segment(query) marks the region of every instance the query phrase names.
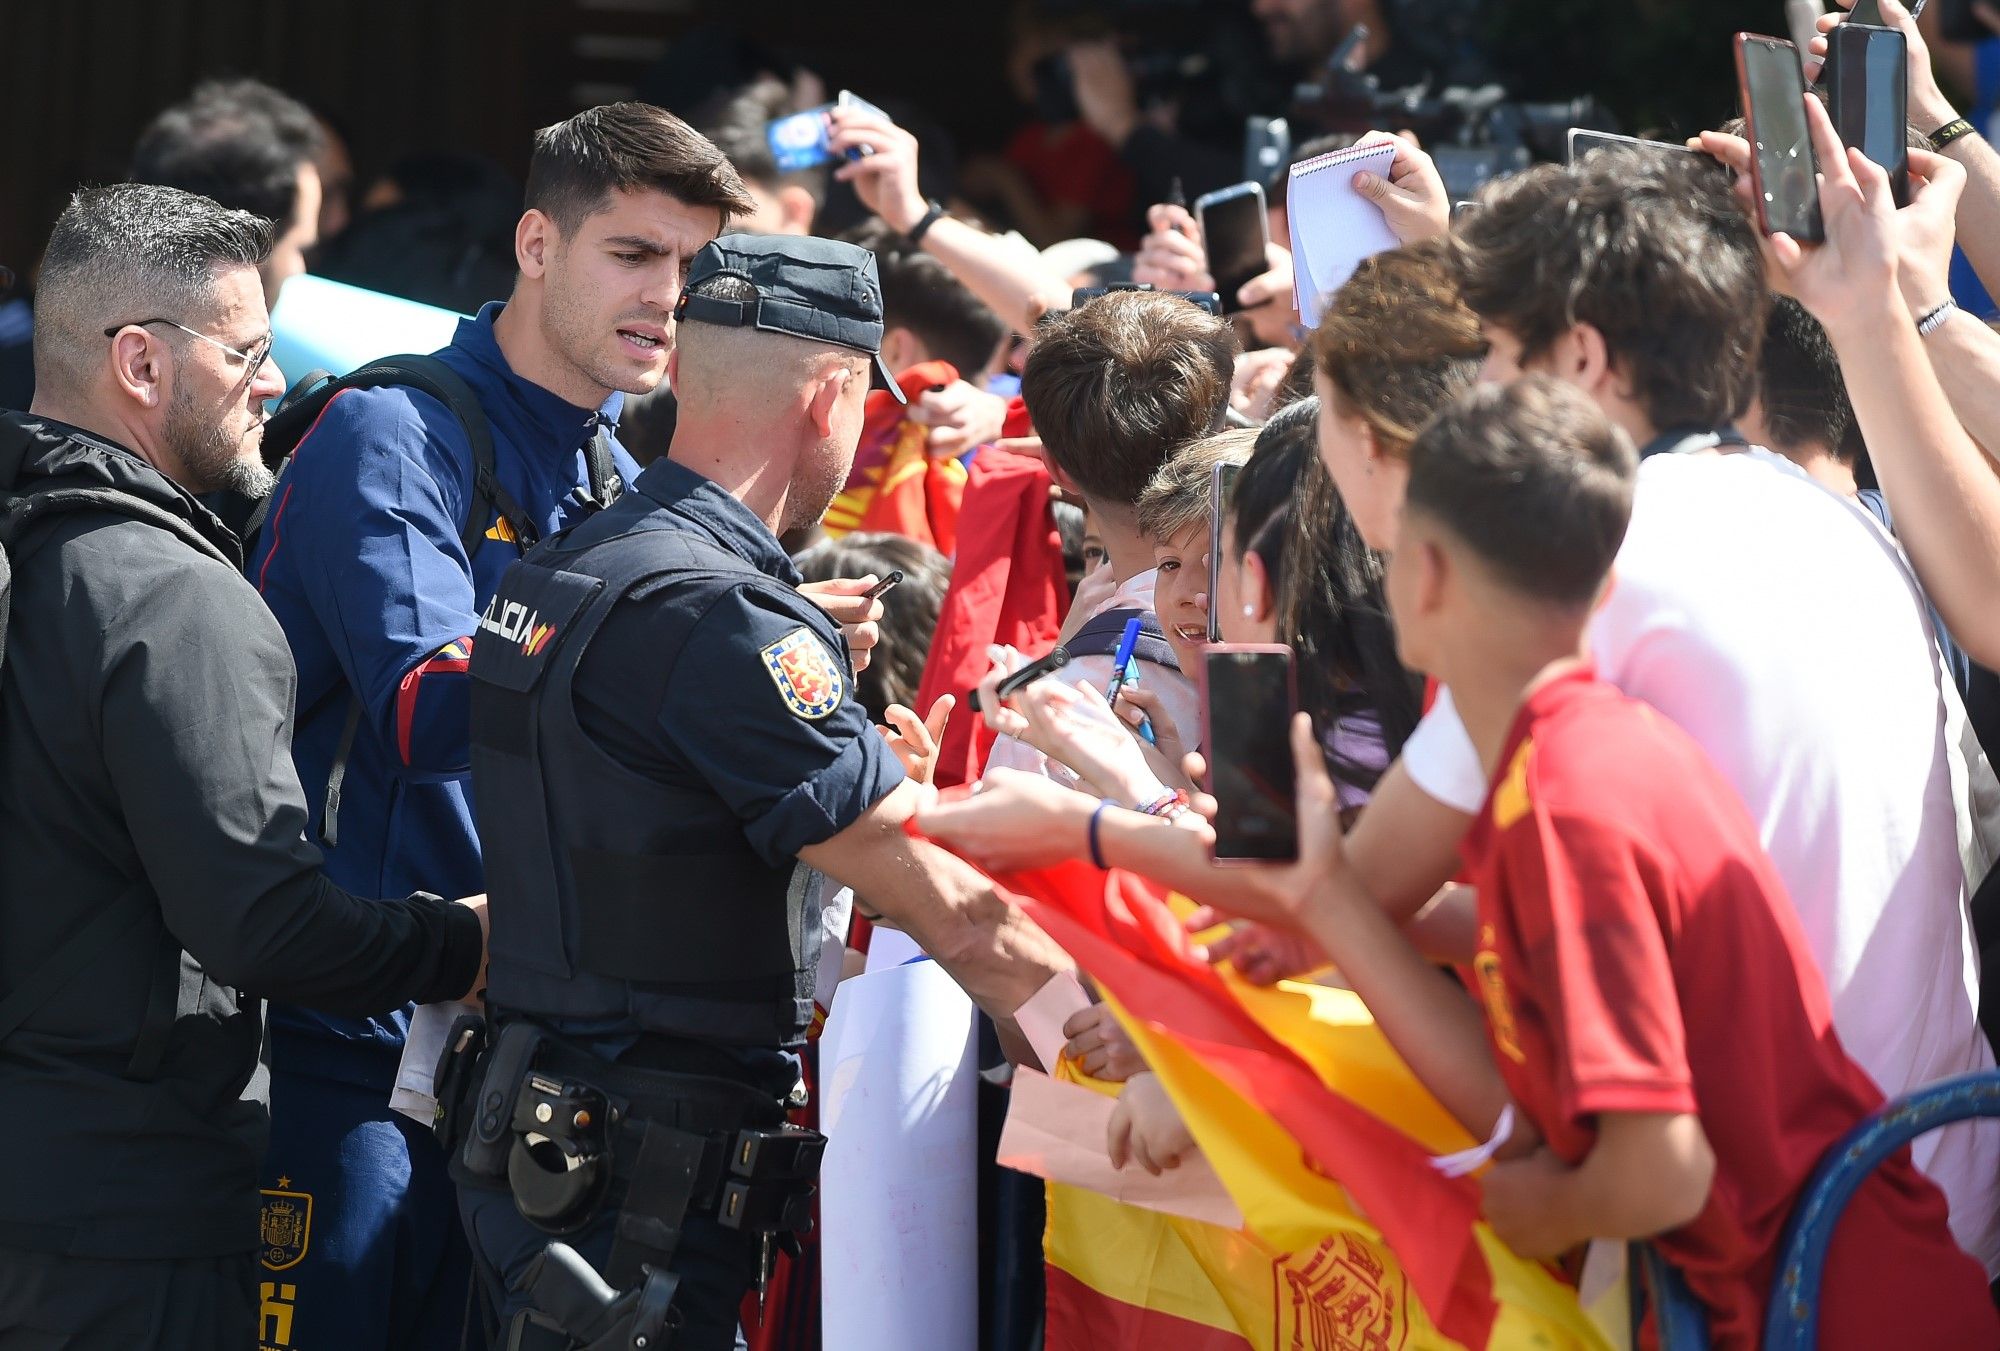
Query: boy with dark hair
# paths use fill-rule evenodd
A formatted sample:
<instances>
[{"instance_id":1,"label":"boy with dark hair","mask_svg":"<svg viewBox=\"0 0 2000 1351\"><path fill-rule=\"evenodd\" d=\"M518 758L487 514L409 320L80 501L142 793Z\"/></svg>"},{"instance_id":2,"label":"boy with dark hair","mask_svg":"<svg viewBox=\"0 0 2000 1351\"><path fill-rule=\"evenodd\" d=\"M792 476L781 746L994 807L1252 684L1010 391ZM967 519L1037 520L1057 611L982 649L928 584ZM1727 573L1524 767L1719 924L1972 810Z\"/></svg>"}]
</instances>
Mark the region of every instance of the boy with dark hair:
<instances>
[{"instance_id":1,"label":"boy with dark hair","mask_svg":"<svg viewBox=\"0 0 2000 1351\"><path fill-rule=\"evenodd\" d=\"M1009 334L1005 322L957 280L940 260L910 247L902 236L876 218L845 233L842 238L875 253L881 277L885 330L882 359L891 371L899 373L930 359L947 361L966 380L976 382L994 365L1001 340Z\"/></svg>"},{"instance_id":2,"label":"boy with dark hair","mask_svg":"<svg viewBox=\"0 0 2000 1351\"><path fill-rule=\"evenodd\" d=\"M1559 374L1612 369L1634 407L1611 414L1644 450L1661 430L1723 428L1742 413L1756 387L1756 362L1768 299L1753 229L1729 190L1728 176L1706 157L1679 152L1605 152L1568 167L1545 165L1490 183L1451 236L1451 253L1463 299L1479 316L1498 359L1512 369L1545 364Z\"/></svg>"},{"instance_id":3,"label":"boy with dark hair","mask_svg":"<svg viewBox=\"0 0 2000 1351\"><path fill-rule=\"evenodd\" d=\"M1892 1095L1994 1063L1977 1021L1978 980L1948 729L1955 693L1935 654L1935 634L1906 563L1859 507L1822 490L1786 460L1750 445L1732 424L1752 402L1768 303L1757 239L1724 174L1677 150L1604 150L1565 167L1541 166L1489 186L1449 243L1454 268L1490 346L1482 376L1496 382L1545 373L1583 390L1641 449L1634 510L1617 562L1618 582L1590 619L1591 650L1602 678L1655 707L1696 741L1749 807L1821 971L1844 1047ZM1355 830L1357 868L1393 916L1411 916L1455 870L1457 837L1479 812L1487 779L1448 681ZM1947 1195L1960 1243L2000 1275L2000 1129L1969 1121L1922 1138L1912 1155Z\"/></svg>"},{"instance_id":4,"label":"boy with dark hair","mask_svg":"<svg viewBox=\"0 0 2000 1351\"><path fill-rule=\"evenodd\" d=\"M509 562L637 477L638 469L611 433L626 395L650 391L663 380L683 276L692 257L750 202L724 155L672 114L637 102L592 108L536 133L523 215L513 234L517 276L510 299L485 305L436 356L477 400L491 433L495 486L476 482L471 437L450 406L405 385L342 390L327 403L284 473L247 571L284 630L299 672L293 758L313 806L311 833L324 846L328 876L351 889L480 894L486 882L469 793L469 659L482 614ZM427 1131L387 1107L411 1011L373 1019L334 1018L282 1006L274 1009L273 1135L264 1181L271 1214L309 1215L295 1251L269 1255L297 1345L456 1348L470 1264L443 1155Z\"/></svg>"},{"instance_id":5,"label":"boy with dark hair","mask_svg":"<svg viewBox=\"0 0 2000 1351\"><path fill-rule=\"evenodd\" d=\"M1850 434L1854 415L1832 345L1821 325L1794 298L1775 296L1768 315L1760 356L1757 392L1741 423L1747 437L1792 461L1816 481L1844 496L1853 497L1858 491Z\"/></svg>"},{"instance_id":6,"label":"boy with dark hair","mask_svg":"<svg viewBox=\"0 0 2000 1351\"><path fill-rule=\"evenodd\" d=\"M1477 897L1479 942L1472 969L1486 1024L1351 880L1331 826L1331 790L1306 727L1294 735L1312 841L1301 840L1307 870L1322 879L1301 916L1426 1084L1477 1135L1490 1135L1510 1102L1521 1114L1484 1184L1486 1218L1521 1255L1552 1258L1592 1239L1650 1238L1706 1307L1717 1348L1757 1346L1785 1222L1819 1158L1883 1099L1839 1044L1820 977L1781 882L1734 790L1686 734L1593 673L1585 632L1627 528L1637 474L1632 445L1585 397L1554 379L1530 376L1506 388L1480 388L1440 414L1411 446L1411 478L1386 586L1404 660L1452 686L1490 787L1464 849ZM1822 1289L1822 1346L1990 1346L2000 1331L1981 1268L1953 1245L1943 1198L1903 1151L1868 1177L1844 1217Z\"/></svg>"},{"instance_id":7,"label":"boy with dark hair","mask_svg":"<svg viewBox=\"0 0 2000 1351\"><path fill-rule=\"evenodd\" d=\"M1137 505L1148 484L1176 450L1223 427L1238 343L1228 322L1171 293L1130 291L1105 294L1042 324L1022 376L1022 393L1056 483L1083 499L1107 551L1109 578L1086 578L1110 588L1073 607L1060 638L1075 656L1066 679L1085 678L1106 689L1113 673L1112 648L1127 618L1137 616L1151 629L1138 650L1138 683L1158 693L1162 712L1184 736L1198 726L1199 702L1191 674L1181 672L1154 615L1154 546L1138 525ZM1049 773L1042 754L1012 737L999 739L987 765Z\"/></svg>"},{"instance_id":8,"label":"boy with dark hair","mask_svg":"<svg viewBox=\"0 0 2000 1351\"><path fill-rule=\"evenodd\" d=\"M766 134L769 122L793 110L791 89L773 78L752 83L727 102L712 120L698 116L696 120L704 134L725 154L741 178L754 207L735 222L735 228L747 233L797 235L812 234L814 221L826 196L828 182L826 165L788 171L781 170Z\"/></svg>"}]
</instances>

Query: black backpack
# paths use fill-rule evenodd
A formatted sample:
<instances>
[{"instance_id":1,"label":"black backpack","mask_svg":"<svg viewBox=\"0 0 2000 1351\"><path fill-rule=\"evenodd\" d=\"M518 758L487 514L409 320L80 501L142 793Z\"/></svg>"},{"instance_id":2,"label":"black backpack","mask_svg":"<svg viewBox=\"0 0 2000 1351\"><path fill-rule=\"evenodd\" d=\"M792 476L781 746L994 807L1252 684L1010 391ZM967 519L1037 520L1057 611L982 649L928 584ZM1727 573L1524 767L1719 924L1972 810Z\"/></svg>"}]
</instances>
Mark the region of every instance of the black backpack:
<instances>
[{"instance_id":1,"label":"black backpack","mask_svg":"<svg viewBox=\"0 0 2000 1351\"><path fill-rule=\"evenodd\" d=\"M465 429L473 458L473 484L459 538L468 561L476 555L496 514L505 522L524 554L540 542L540 528L501 483L497 475L491 426L475 394L458 373L433 355L405 354L380 358L338 378L323 370L310 372L289 390L264 427L263 450L265 461L281 474L330 401L344 390L400 386L419 390L442 402ZM338 816L345 775L364 709L359 697L349 692L347 715L330 766L318 839L325 848L334 848L338 839ZM608 432L601 426L587 453L593 505L609 505L622 488L613 465ZM255 505L242 531L247 564L272 504L268 497ZM301 723L320 710L325 700L299 714Z\"/></svg>"}]
</instances>

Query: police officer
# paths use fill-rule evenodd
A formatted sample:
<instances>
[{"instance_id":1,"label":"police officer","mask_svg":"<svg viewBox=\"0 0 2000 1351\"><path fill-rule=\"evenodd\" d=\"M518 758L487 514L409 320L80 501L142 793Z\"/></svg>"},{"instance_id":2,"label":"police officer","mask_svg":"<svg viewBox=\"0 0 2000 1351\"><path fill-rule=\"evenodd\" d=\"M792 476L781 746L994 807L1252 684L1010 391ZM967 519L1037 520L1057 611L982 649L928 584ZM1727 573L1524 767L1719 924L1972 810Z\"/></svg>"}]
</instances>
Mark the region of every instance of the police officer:
<instances>
[{"instance_id":1,"label":"police officer","mask_svg":"<svg viewBox=\"0 0 2000 1351\"><path fill-rule=\"evenodd\" d=\"M799 579L776 536L815 523L849 475L873 367L880 377L881 295L873 256L834 240L732 235L696 255L681 303L671 379L681 402L673 447L612 507L556 536L509 570L481 622L473 659L473 771L492 913L489 1048L448 1130L460 1137L461 1208L506 1316L524 1330L536 1259L559 1233L616 1287L670 1292L688 1351L731 1345L743 1292L767 1270L772 1240L801 1221L818 1159L814 1140L781 1124L811 1010L816 869L852 887L865 907L908 930L997 1018L1012 1012L1068 961L967 866L902 831L921 794L858 706L842 630L794 589Z\"/></svg>"}]
</instances>

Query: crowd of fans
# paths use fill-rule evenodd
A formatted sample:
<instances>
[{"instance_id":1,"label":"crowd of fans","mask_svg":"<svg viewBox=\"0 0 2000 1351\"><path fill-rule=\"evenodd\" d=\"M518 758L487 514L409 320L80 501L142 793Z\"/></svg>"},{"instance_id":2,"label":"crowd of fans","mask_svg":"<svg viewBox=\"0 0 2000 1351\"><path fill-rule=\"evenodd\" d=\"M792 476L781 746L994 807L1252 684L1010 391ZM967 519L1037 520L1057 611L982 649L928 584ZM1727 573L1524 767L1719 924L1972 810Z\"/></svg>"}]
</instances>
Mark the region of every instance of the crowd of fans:
<instances>
[{"instance_id":1,"label":"crowd of fans","mask_svg":"<svg viewBox=\"0 0 2000 1351\"><path fill-rule=\"evenodd\" d=\"M2000 276L2000 156L1943 91L1985 77L1893 0L1879 6L1908 42L1909 200L1806 97L1825 241L1760 232L1744 125L1584 153L1499 176L1457 202L1430 151L1395 126L1309 140L1293 161L1357 142L1392 146L1392 169L1354 180L1400 244L1364 260L1303 327L1287 248L1220 309L1191 195L1238 178L1236 162L1168 114L1104 25L1022 9L1005 61L1030 121L999 155L958 164L916 111L830 101L810 72L765 70L671 119L633 103L599 112L700 150L664 193L696 254L701 211L748 235L838 237L872 256L890 393L871 394L825 517L781 522L803 593L845 629L854 699L925 795L910 827L1009 887L1077 862L1136 876L1236 990L1293 982L1353 990L1420 1087L1495 1158L1479 1178L1483 1218L1504 1244L1575 1277L1593 1240L1649 1240L1692 1289L1718 1347L1759 1345L1781 1234L1816 1164L1884 1099L1996 1066L2000 1002L1982 996L2000 964L2000 621L2000 332L1980 317ZM467 993L471 921L427 896L372 911L349 895L480 892L464 674L505 566L603 492L671 455L685 400L716 428L717 400L582 360L508 371L510 321L561 335L610 316L632 369L665 368L683 279L585 282L550 261L591 210L593 122L544 132L526 195L504 170L467 155L412 153L363 185L335 128L273 88L210 82L151 122L132 151L129 188L81 194L0 325L0 404L125 445L88 417L103 346L190 493L272 505L237 559L278 621L247 646L272 669L253 706L217 707L207 783L272 774L222 718L281 724L308 799L278 822L235 820L232 839L286 834L284 867L211 879L255 898L311 892L319 919L288 936L238 906L229 932L184 931L161 882L172 966L124 972L154 1004L232 1028L257 1005L202 976L281 999L272 1051L274 1156L262 1185L263 1345L292 1346L291 1176L327 1159L314 1278L387 1345L443 1348L480 1335L474 1270L440 1154L385 1108L408 1019L382 1007ZM470 437L409 436L410 397L330 403L323 435L396 453L268 467L234 454L281 388L263 314L302 272L480 317L458 339L500 376L467 375L504 445L550 443L591 470L583 484L500 484L531 504L460 547L458 489L432 503L447 538L411 564L410 471L472 453ZM2000 1346L2000 1122L1964 1121L1923 1137L1864 1183L1828 1260L1822 1345ZM189 728L98 719L117 693L207 670L194 640L104 670L34 649L3 667L0 826L6 914L46 913L69 831L181 833L174 815L122 795L174 793L135 736L194 755ZM1287 649L1296 848L1261 865L1219 860L1204 670L1218 651ZM1216 1143L1114 997L1066 1025L1065 1069L1117 1096L1104 1148L1117 1165L1172 1173ZM0 1345L58 1259L209 1258L227 1247L164 1241L172 1220L100 1198L58 1225L48 1178L0 1183ZM1463 46L1370 4L1254 0L1275 69L1316 70L1362 24L1354 59L1389 87L1481 73ZM1005 1259L988 1272L996 1346L1041 1337L1041 1191L1008 1185L988 1197ZM107 314L189 194L226 208L166 310ZM131 1141L210 1128L186 1105L69 1143L126 1160L101 1172L128 1195L181 1156ZM239 383L216 399L148 385L134 331L186 344ZM766 127L825 104L826 163L781 167ZM0 996L24 984L66 926L46 917L2 945ZM69 1047L29 1009L20 1094L47 1092ZM986 1045L990 1086L1037 1058L1003 1015ZM817 1326L796 1300L753 1344L809 1346ZM54 597L19 552L15 632ZM0 435L0 503L28 500L17 457ZM89 692L68 724L32 720L69 682ZM201 1225L245 1219L221 1169ZM253 267L257 284L209 296L195 274ZM1288 238L1282 167L1268 180L1271 240ZM138 621L107 601L92 623L108 643ZM159 1345L200 1345L212 1327L166 1322ZM177 893L208 886L199 857L178 863ZM1058 646L1068 660L1038 680L1011 680ZM615 424L618 454L599 465L584 447ZM1049 1318L1047 1345L1081 1346L1081 1328ZM843 935L858 970L870 926ZM121 230L145 246L110 263Z\"/></svg>"}]
</instances>

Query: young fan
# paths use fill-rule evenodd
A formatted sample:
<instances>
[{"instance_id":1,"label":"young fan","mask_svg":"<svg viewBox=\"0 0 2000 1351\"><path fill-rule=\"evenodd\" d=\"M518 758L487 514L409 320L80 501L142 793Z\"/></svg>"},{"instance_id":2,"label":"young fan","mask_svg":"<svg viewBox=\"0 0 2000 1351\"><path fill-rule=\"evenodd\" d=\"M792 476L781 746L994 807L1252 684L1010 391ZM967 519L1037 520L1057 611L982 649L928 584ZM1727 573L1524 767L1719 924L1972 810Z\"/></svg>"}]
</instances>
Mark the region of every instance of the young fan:
<instances>
[{"instance_id":1,"label":"young fan","mask_svg":"<svg viewBox=\"0 0 2000 1351\"><path fill-rule=\"evenodd\" d=\"M1325 877L1301 915L1425 1083L1476 1133L1489 1134L1509 1101L1526 1117L1484 1183L1487 1219L1523 1255L1554 1256L1592 1238L1651 1238L1707 1307L1714 1346L1756 1346L1784 1225L1810 1172L1837 1139L1883 1100L1876 1086L1839 1046L1827 996L1793 907L1737 793L1685 732L1594 674L1584 636L1630 518L1637 463L1630 441L1572 386L1530 376L1505 388L1483 387L1440 415L1411 446L1407 495L1387 586L1404 660L1449 684L1490 786L1464 850L1477 893L1481 943L1472 967L1486 1025L1371 900L1350 884L1335 834L1321 824L1301 849ZM2000 1331L1981 1268L1952 1242L1944 1198L1901 1151L1865 1181L1843 1219L1822 1287L1822 1347L1992 1346ZM1302 724L1295 741L1311 819L1323 823L1331 790ZM1510 510L1489 509L1504 490Z\"/></svg>"}]
</instances>

